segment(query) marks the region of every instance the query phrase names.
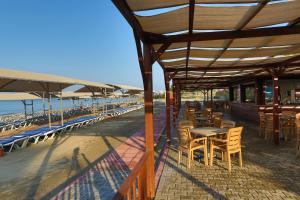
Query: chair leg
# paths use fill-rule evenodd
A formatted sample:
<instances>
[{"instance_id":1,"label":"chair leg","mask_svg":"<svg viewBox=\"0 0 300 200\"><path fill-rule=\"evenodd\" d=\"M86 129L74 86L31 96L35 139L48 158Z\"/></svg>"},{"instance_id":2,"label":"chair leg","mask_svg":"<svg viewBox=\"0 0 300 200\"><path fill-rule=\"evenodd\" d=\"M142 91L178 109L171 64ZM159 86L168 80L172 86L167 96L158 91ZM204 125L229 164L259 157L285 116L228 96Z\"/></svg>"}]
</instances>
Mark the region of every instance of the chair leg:
<instances>
[{"instance_id":1,"label":"chair leg","mask_svg":"<svg viewBox=\"0 0 300 200\"><path fill-rule=\"evenodd\" d=\"M178 153L178 165L180 165L181 161L181 156L182 152L179 148Z\"/></svg>"},{"instance_id":2,"label":"chair leg","mask_svg":"<svg viewBox=\"0 0 300 200\"><path fill-rule=\"evenodd\" d=\"M224 161L224 154L222 150L221 153L221 161Z\"/></svg>"},{"instance_id":3,"label":"chair leg","mask_svg":"<svg viewBox=\"0 0 300 200\"><path fill-rule=\"evenodd\" d=\"M229 151L227 151L228 167L229 172L231 172L231 159Z\"/></svg>"},{"instance_id":4,"label":"chair leg","mask_svg":"<svg viewBox=\"0 0 300 200\"><path fill-rule=\"evenodd\" d=\"M194 151L192 149L191 154L191 161L194 161Z\"/></svg>"},{"instance_id":5,"label":"chair leg","mask_svg":"<svg viewBox=\"0 0 300 200\"><path fill-rule=\"evenodd\" d=\"M214 151L212 143L210 146L210 166L213 166L213 157Z\"/></svg>"},{"instance_id":6,"label":"chair leg","mask_svg":"<svg viewBox=\"0 0 300 200\"><path fill-rule=\"evenodd\" d=\"M241 168L243 166L242 159L242 151L240 149L239 154L239 164Z\"/></svg>"},{"instance_id":7,"label":"chair leg","mask_svg":"<svg viewBox=\"0 0 300 200\"><path fill-rule=\"evenodd\" d=\"M205 141L204 150L204 161L206 167L208 164L208 159L207 146L207 141Z\"/></svg>"},{"instance_id":8,"label":"chair leg","mask_svg":"<svg viewBox=\"0 0 300 200\"><path fill-rule=\"evenodd\" d=\"M187 165L188 169L190 169L191 163L191 150L189 150L188 153L188 157L187 161L188 161Z\"/></svg>"}]
</instances>

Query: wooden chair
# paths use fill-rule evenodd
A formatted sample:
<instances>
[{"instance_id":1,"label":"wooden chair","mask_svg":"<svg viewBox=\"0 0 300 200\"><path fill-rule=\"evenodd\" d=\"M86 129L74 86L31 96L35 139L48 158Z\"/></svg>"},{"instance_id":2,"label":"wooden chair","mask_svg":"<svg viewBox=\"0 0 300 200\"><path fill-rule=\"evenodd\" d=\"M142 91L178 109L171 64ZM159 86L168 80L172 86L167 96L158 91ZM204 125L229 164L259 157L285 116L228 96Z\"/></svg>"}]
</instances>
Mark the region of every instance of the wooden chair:
<instances>
[{"instance_id":1,"label":"wooden chair","mask_svg":"<svg viewBox=\"0 0 300 200\"><path fill-rule=\"evenodd\" d=\"M231 171L231 154L235 154L238 153L239 155L239 164L241 168L242 166L242 159L241 140L241 136L243 128L244 127L235 127L237 128L233 128L229 129L227 134L226 135L226 139L211 138L210 141L210 164L212 167L213 163L213 159L214 151L215 149L219 150L226 155L228 164L228 170Z\"/></svg>"},{"instance_id":2,"label":"wooden chair","mask_svg":"<svg viewBox=\"0 0 300 200\"><path fill-rule=\"evenodd\" d=\"M207 144L207 139L206 137L194 139L192 138L190 133L189 128L183 127L179 127L177 131L179 140L178 160L178 164L182 163L181 162L182 152L185 151L188 153L188 157L187 159L188 163L187 164L187 168L190 169L191 165L191 163L194 159L194 151L199 149L203 149L204 153L204 162L207 167L208 163Z\"/></svg>"},{"instance_id":3,"label":"wooden chair","mask_svg":"<svg viewBox=\"0 0 300 200\"><path fill-rule=\"evenodd\" d=\"M282 111L281 122L281 132L283 133L285 141L287 141L290 136L291 138L291 135L294 135L295 131L295 117L296 113L292 111Z\"/></svg>"},{"instance_id":4,"label":"wooden chair","mask_svg":"<svg viewBox=\"0 0 300 200\"><path fill-rule=\"evenodd\" d=\"M193 125L193 121L187 120L181 120L179 123L179 127L180 127L183 128L181 127L193 128L194 126Z\"/></svg>"},{"instance_id":5,"label":"wooden chair","mask_svg":"<svg viewBox=\"0 0 300 200\"><path fill-rule=\"evenodd\" d=\"M273 135L273 114L269 113L266 113L265 116L264 132L265 136L265 140L270 139L274 138L272 137Z\"/></svg>"},{"instance_id":6,"label":"wooden chair","mask_svg":"<svg viewBox=\"0 0 300 200\"><path fill-rule=\"evenodd\" d=\"M222 119L218 117L216 117L213 119L213 123L212 126L217 128L221 128L222 124Z\"/></svg>"},{"instance_id":7,"label":"wooden chair","mask_svg":"<svg viewBox=\"0 0 300 200\"><path fill-rule=\"evenodd\" d=\"M229 120L223 120L221 124L220 128L234 128L236 126L236 122Z\"/></svg>"}]
</instances>

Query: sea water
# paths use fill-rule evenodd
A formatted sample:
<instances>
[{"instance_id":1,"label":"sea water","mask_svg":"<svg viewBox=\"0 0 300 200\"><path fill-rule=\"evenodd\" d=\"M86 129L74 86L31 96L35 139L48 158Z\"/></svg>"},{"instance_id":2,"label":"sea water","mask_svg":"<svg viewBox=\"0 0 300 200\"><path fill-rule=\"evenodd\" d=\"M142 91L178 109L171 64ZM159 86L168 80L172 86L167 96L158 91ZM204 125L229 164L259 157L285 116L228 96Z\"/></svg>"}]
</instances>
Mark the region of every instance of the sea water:
<instances>
[{"instance_id":1,"label":"sea water","mask_svg":"<svg viewBox=\"0 0 300 200\"><path fill-rule=\"evenodd\" d=\"M100 107L101 105L105 103L109 104L110 103L117 103L136 100L135 99L134 97L129 97L127 98L104 98L90 99L68 100L63 100L63 108L65 109L77 107L82 106L91 106L94 102L94 104L98 103ZM24 113L25 109L24 104L22 101L0 101L0 115L4 115L20 113ZM48 105L47 99L43 100L33 100L33 104L34 112L39 112L44 110L44 106L47 111ZM56 98L52 98L51 101L51 109L54 110L59 110L60 108L60 100ZM31 113L31 109L32 109L31 105L28 105L32 103L31 99L26 101L27 107L27 112Z\"/></svg>"}]
</instances>

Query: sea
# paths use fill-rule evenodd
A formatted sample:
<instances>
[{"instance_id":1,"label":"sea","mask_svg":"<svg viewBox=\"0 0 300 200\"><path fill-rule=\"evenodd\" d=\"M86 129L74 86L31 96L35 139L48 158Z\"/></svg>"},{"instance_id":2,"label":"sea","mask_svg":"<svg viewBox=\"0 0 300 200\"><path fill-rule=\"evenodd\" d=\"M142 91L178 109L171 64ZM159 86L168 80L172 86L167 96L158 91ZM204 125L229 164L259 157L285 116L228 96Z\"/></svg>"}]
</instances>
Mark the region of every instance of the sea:
<instances>
[{"instance_id":1,"label":"sea","mask_svg":"<svg viewBox=\"0 0 300 200\"><path fill-rule=\"evenodd\" d=\"M104 104L115 103L125 102L137 100L136 98L132 97L123 97L121 98L104 98L90 99L68 100L63 100L63 108L65 109L77 107L82 106L90 106L93 104L97 104L100 106ZM25 111L25 106L23 102L21 101L0 101L0 115L7 115L20 113L24 113ZM49 108L48 107L47 99L45 99L45 101L39 99L37 100L32 100L34 101L28 100L24 102L27 104L27 112L31 113L32 109L31 103L32 104L33 102L33 108L35 113L38 112L43 111L45 106L45 109ZM51 109L54 110L59 110L60 108L60 100L56 98L52 98L51 101Z\"/></svg>"}]
</instances>

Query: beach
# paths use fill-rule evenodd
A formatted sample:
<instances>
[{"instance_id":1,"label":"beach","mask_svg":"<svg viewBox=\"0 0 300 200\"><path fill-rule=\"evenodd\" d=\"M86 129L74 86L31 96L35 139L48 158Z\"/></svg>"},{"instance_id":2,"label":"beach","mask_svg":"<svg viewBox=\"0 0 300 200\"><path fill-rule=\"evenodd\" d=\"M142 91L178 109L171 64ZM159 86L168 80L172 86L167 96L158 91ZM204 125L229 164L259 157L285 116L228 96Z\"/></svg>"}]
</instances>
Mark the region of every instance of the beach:
<instances>
[{"instance_id":1,"label":"beach","mask_svg":"<svg viewBox=\"0 0 300 200\"><path fill-rule=\"evenodd\" d=\"M10 153L0 159L0 195L2 199L39 199L59 188L65 181L83 172L96 160L101 160L106 154L119 145L125 140L144 126L144 109L140 109L129 113L100 122L88 127L71 132L64 137L54 139L36 144L24 149ZM162 103L156 103L154 111L156 114L162 112L164 107Z\"/></svg>"}]
</instances>

